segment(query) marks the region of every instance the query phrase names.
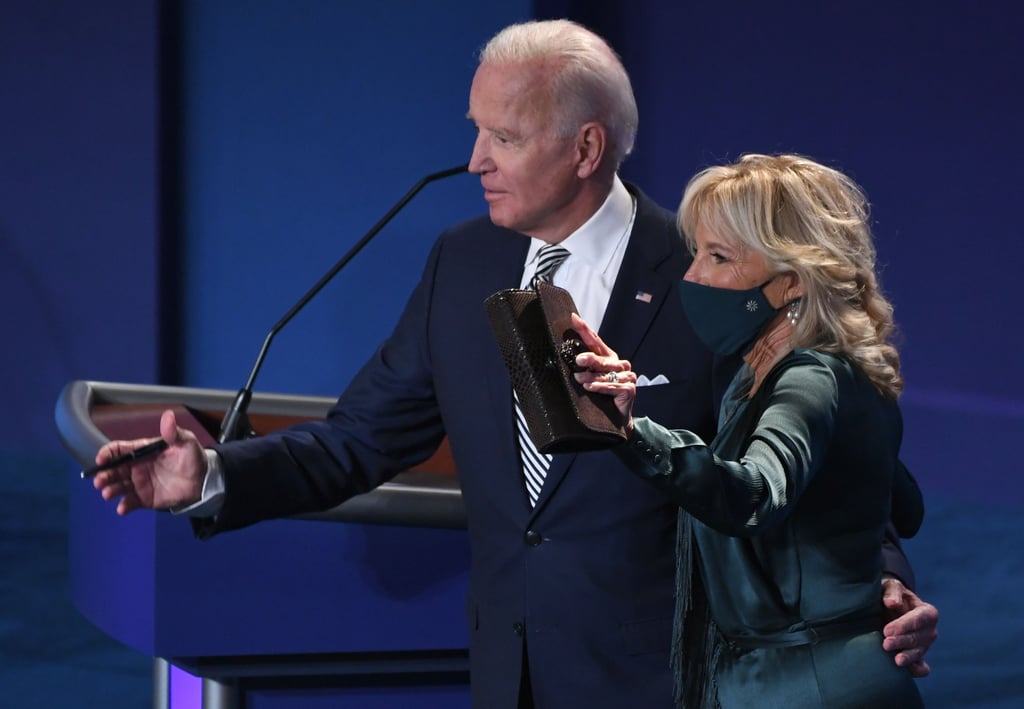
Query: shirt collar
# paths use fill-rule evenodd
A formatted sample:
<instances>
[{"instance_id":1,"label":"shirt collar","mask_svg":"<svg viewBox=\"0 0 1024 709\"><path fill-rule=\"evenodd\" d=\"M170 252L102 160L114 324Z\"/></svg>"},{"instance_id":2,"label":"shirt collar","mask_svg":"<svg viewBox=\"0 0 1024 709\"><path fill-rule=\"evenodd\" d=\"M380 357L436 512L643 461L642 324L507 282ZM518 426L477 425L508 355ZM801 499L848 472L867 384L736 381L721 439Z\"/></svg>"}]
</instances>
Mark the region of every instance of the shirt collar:
<instances>
[{"instance_id":1,"label":"shirt collar","mask_svg":"<svg viewBox=\"0 0 1024 709\"><path fill-rule=\"evenodd\" d=\"M621 240L626 237L635 215L635 201L618 176L614 176L612 187L604 203L585 223L559 243L569 251L573 260L586 262L594 272L602 273L607 268ZM531 242L527 255L526 264L533 263L536 259L538 250L548 242L531 237Z\"/></svg>"}]
</instances>

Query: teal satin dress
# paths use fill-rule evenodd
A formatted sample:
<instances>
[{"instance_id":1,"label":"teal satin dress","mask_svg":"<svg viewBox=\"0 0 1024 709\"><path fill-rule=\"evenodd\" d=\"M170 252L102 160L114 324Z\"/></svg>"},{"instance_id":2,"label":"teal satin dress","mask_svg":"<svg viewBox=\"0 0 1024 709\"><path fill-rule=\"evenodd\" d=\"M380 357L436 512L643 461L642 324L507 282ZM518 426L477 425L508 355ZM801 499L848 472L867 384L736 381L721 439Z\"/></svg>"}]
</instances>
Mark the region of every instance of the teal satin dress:
<instances>
[{"instance_id":1,"label":"teal satin dress","mask_svg":"<svg viewBox=\"0 0 1024 709\"><path fill-rule=\"evenodd\" d=\"M749 398L750 369L740 371L723 401L719 433L709 446L689 431L670 431L647 419L637 419L634 436L617 450L630 469L670 495L684 509L682 530L695 541L697 554L691 556L688 538L680 542L680 600L688 599L690 563L699 573L699 584L718 632L712 635L705 663L691 661L697 649L680 647L688 674L712 673L721 707L899 707L903 709L923 706L913 678L882 649L881 543L890 512L890 495L902 433L902 420L897 403L880 395L865 376L842 357L800 349L775 366L753 398ZM682 676L683 686L703 678ZM677 625L678 637L693 636Z\"/></svg>"}]
</instances>

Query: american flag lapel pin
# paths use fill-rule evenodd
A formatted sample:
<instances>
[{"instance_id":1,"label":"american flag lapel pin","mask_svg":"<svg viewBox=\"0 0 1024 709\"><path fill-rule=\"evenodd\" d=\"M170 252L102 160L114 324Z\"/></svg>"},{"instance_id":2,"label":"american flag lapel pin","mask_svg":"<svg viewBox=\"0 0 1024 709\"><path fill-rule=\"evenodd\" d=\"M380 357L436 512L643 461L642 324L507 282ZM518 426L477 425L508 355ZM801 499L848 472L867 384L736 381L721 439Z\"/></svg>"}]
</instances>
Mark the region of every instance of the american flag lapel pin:
<instances>
[{"instance_id":1,"label":"american flag lapel pin","mask_svg":"<svg viewBox=\"0 0 1024 709\"><path fill-rule=\"evenodd\" d=\"M635 300L637 300L646 303L652 303L652 294L641 290L638 290L635 295Z\"/></svg>"}]
</instances>

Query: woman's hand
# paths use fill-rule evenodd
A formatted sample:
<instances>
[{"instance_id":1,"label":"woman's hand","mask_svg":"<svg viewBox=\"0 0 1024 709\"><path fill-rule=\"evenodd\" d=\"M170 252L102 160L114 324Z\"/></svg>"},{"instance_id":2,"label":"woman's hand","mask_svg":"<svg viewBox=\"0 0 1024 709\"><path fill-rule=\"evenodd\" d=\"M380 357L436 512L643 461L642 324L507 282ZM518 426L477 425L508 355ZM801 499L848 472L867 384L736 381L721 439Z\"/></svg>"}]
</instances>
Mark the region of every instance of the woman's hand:
<instances>
[{"instance_id":1,"label":"woman's hand","mask_svg":"<svg viewBox=\"0 0 1024 709\"><path fill-rule=\"evenodd\" d=\"M591 351L579 354L576 358L576 365L587 369L574 375L586 390L611 396L625 423L627 432L633 432L632 410L636 395L636 375L632 372L630 362L619 358L615 351L608 347L592 328L576 314L572 314L572 322L582 341Z\"/></svg>"}]
</instances>

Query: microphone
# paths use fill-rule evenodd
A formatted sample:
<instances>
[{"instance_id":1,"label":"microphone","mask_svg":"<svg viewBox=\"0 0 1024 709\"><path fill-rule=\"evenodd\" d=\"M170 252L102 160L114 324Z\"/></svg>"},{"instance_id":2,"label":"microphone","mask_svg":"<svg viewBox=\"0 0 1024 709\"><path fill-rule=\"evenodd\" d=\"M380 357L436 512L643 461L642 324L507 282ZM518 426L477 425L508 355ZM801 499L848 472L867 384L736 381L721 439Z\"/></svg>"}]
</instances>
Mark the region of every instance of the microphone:
<instances>
[{"instance_id":1,"label":"microphone","mask_svg":"<svg viewBox=\"0 0 1024 709\"><path fill-rule=\"evenodd\" d=\"M422 178L280 319L271 329L265 339L245 384L238 392L221 423L218 442L222 443L254 436L247 414L253 391L254 382L268 351L271 342L276 334L384 227L419 191L429 183L468 171L468 164L432 173Z\"/></svg>"}]
</instances>

